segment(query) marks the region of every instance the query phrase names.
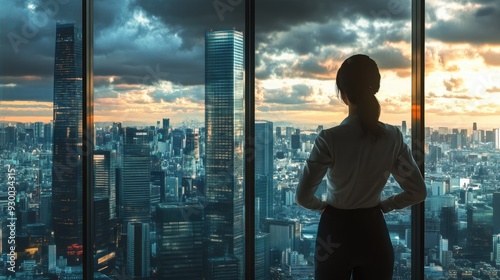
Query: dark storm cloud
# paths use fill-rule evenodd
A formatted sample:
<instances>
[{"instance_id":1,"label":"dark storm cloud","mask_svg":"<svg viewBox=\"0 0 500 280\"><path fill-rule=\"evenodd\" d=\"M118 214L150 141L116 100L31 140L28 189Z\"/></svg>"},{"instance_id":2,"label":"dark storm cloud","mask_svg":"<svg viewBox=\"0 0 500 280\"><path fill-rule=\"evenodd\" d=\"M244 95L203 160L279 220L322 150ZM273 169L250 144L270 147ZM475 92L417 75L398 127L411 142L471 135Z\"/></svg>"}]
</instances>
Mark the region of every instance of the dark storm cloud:
<instances>
[{"instance_id":1,"label":"dark storm cloud","mask_svg":"<svg viewBox=\"0 0 500 280\"><path fill-rule=\"evenodd\" d=\"M224 0L219 0L225 5L214 5L219 1L192 0L187 3L183 0L156 1L138 0L134 5L141 8L149 14L160 20L171 30L172 34L178 34L182 39L182 48L191 48L203 41L205 31L213 30L234 28L240 31L244 31L244 1L230 1L236 5L231 5Z\"/></svg>"},{"instance_id":2,"label":"dark storm cloud","mask_svg":"<svg viewBox=\"0 0 500 280\"><path fill-rule=\"evenodd\" d=\"M363 17L369 20L389 19L393 20L410 19L410 0L384 0L362 1L341 0L335 1L325 1L319 0L313 1L291 0L271 0L269 1L257 1L256 6L256 31L266 33L277 31L287 31L292 27L300 24L313 22L320 23L325 23L335 18L346 19L353 19Z\"/></svg>"},{"instance_id":3,"label":"dark storm cloud","mask_svg":"<svg viewBox=\"0 0 500 280\"><path fill-rule=\"evenodd\" d=\"M32 0L30 1L2 1L2 8L0 12L0 49L1 53L0 84L16 83L16 87L3 87L0 91L0 100L23 100L52 101L53 95L52 83L53 79L55 34L56 22L81 24L81 1L55 0Z\"/></svg>"},{"instance_id":4,"label":"dark storm cloud","mask_svg":"<svg viewBox=\"0 0 500 280\"><path fill-rule=\"evenodd\" d=\"M290 51L300 55L312 53L317 54L323 46L330 45L344 46L355 43L358 37L352 30L346 30L342 24L336 21L332 21L321 25L315 24L308 24L295 27L286 32L281 32L271 33L265 36L261 36L259 50L268 52L278 54L284 51Z\"/></svg>"},{"instance_id":5,"label":"dark storm cloud","mask_svg":"<svg viewBox=\"0 0 500 280\"><path fill-rule=\"evenodd\" d=\"M315 59L308 59L304 61L302 61L297 65L297 69L304 72L315 74L326 74L329 72L327 67L318 64L318 61Z\"/></svg>"},{"instance_id":6,"label":"dark storm cloud","mask_svg":"<svg viewBox=\"0 0 500 280\"><path fill-rule=\"evenodd\" d=\"M94 72L96 81L96 97L104 97L109 77L114 76L115 92L127 91L126 85L153 85L165 80L184 86L202 86L204 82L204 31L233 28L244 31L244 0L176 0L160 1L138 0L108 0L94 2L95 51ZM405 57L400 50L386 47L387 42L409 41L411 33L405 25L410 21L410 0L367 0L363 1L341 0L336 1L318 0L264 0L256 2L257 58L256 78L261 79L272 77L313 77L326 74L331 71L320 63L334 55L338 62L345 58L334 52L348 45L355 51L367 53L376 60L381 69L401 69L410 67L409 58ZM34 84L17 82L17 87L0 89L2 101L9 98L28 100L51 100L53 67L55 24L56 20L80 22L80 1L60 0L46 0L30 1L37 7L32 14L27 7L29 1L3 1L0 13L0 44L2 60L0 71L0 84L16 83L12 77L41 76L43 83L37 96ZM481 8L470 11L464 11L448 22L436 22L427 33L430 37L445 41L494 42L499 40L500 12L498 0L476 0L484 4ZM200 102L201 89L187 92L176 91L162 100L174 100L184 95L194 95L192 102ZM27 22L35 22L34 15L39 15L37 31L27 37L22 33ZM278 61L272 56L286 52L302 56L294 61ZM357 23L359 19L364 19L369 25L361 27L369 36L365 38L355 32L352 25ZM27 39L27 43L12 44L8 36L11 32ZM293 102L277 93L269 96L269 102ZM39 3L59 3L57 12L53 12ZM295 88L289 94L302 102L307 94L301 94ZM389 24L375 26L371 23L383 20ZM47 23L41 25L43 14L49 15ZM154 100L161 100L161 93L154 93ZM491 63L495 63L496 59L484 56ZM436 17L429 11L430 20ZM143 18L146 22L140 23Z\"/></svg>"},{"instance_id":7,"label":"dark storm cloud","mask_svg":"<svg viewBox=\"0 0 500 280\"><path fill-rule=\"evenodd\" d=\"M267 103L292 104L301 104L310 103L309 97L311 97L313 92L311 87L307 85L301 84L296 84L298 85L293 85L289 91L281 90L283 89L271 90L267 90L264 95L264 102Z\"/></svg>"},{"instance_id":8,"label":"dark storm cloud","mask_svg":"<svg viewBox=\"0 0 500 280\"><path fill-rule=\"evenodd\" d=\"M201 86L196 86L198 87L184 88L180 89L176 89L171 92L167 92L156 90L152 95L156 103L161 101L168 102L174 102L180 99L186 99L194 103L204 104L205 100L205 96Z\"/></svg>"},{"instance_id":9,"label":"dark storm cloud","mask_svg":"<svg viewBox=\"0 0 500 280\"><path fill-rule=\"evenodd\" d=\"M52 102L53 98L53 89L51 81L43 80L38 81L34 81L24 82L13 87L0 87L0 101L6 101L19 100L26 101L33 100L45 102Z\"/></svg>"},{"instance_id":10,"label":"dark storm cloud","mask_svg":"<svg viewBox=\"0 0 500 280\"><path fill-rule=\"evenodd\" d=\"M275 47L279 49L286 48L302 53L311 52L321 44L346 44L353 43L356 38L355 34L339 29L339 22L344 19L353 21L361 17L365 17L368 21L383 20L397 21L401 20L408 21L410 17L410 1L408 0L332 1L316 0L312 1L292 0L270 0L256 2L256 19L257 43L264 43L271 42L274 38L273 33L283 31L293 31L290 35L283 37ZM183 42L182 47L191 48L203 39L203 31L220 29L235 28L239 30L244 30L244 1L230 0L217 0L213 1L199 0L191 0L188 6L183 0L173 0L165 2L138 0L136 4L150 14L163 21L171 30L182 38ZM294 27L312 23L324 24L335 21L336 25L321 26L314 30L293 30Z\"/></svg>"},{"instance_id":11,"label":"dark storm cloud","mask_svg":"<svg viewBox=\"0 0 500 280\"><path fill-rule=\"evenodd\" d=\"M403 55L400 49L396 49L387 47L383 48L380 48L374 51L367 52L372 59L376 61L377 64L380 69L390 69L407 68L411 66L411 63L409 58Z\"/></svg>"},{"instance_id":12,"label":"dark storm cloud","mask_svg":"<svg viewBox=\"0 0 500 280\"><path fill-rule=\"evenodd\" d=\"M482 2L486 4L478 8L471 8L467 10L463 10L455 13L452 19L447 20L433 21L433 25L426 32L426 37L448 42L460 42L477 44L496 43L500 43L500 29L498 28L500 25L500 1L474 1L477 2ZM428 10L432 19L436 18L433 14L433 9L431 8L426 10Z\"/></svg>"}]
</instances>

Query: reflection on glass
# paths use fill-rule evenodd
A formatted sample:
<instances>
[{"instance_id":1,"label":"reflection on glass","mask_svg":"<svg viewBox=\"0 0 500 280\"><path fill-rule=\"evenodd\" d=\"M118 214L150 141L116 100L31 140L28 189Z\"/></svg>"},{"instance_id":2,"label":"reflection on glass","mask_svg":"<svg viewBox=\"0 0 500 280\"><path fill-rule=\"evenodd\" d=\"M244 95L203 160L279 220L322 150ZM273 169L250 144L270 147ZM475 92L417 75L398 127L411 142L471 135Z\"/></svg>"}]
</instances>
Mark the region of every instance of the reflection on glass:
<instances>
[{"instance_id":1,"label":"reflection on glass","mask_svg":"<svg viewBox=\"0 0 500 280\"><path fill-rule=\"evenodd\" d=\"M425 205L426 220L425 225L425 274L428 279L497 279L500 263L498 242L500 231L500 193L498 189L498 141L499 137L498 130L500 118L497 112L499 104L500 70L497 61L500 51L498 43L498 31L491 26L498 26L498 2L465 3L458 1L429 1L426 6L428 16L426 26L426 93L425 170L429 196Z\"/></svg>"},{"instance_id":2,"label":"reflection on glass","mask_svg":"<svg viewBox=\"0 0 500 280\"><path fill-rule=\"evenodd\" d=\"M410 120L411 82L411 14L409 1L375 1L340 2L324 1L288 3L284 8L271 1L256 1L256 119L261 119L255 125L255 141L256 219L258 232L256 236L256 260L266 255L258 252L268 245L265 251L270 253L269 270L262 279L279 279L284 276L293 279L310 279L314 274L314 256L319 214L302 208L296 205L294 196L300 173L318 133L322 130L339 124L347 115L347 108L337 96L335 84L335 77L340 64L348 57L357 53L365 53L377 62L382 76L381 87L377 94L382 110L380 120L399 127L410 147L410 129L406 124ZM410 208L389 213L385 216L395 251L395 262L394 279L411 279ZM402 191L396 181L391 176L382 195L386 197ZM326 200L327 184L324 179L319 186L316 195ZM267 156L270 152L273 156L273 165L267 163ZM269 177L267 168L272 168L272 182ZM256 275L263 266L256 266Z\"/></svg>"}]
</instances>

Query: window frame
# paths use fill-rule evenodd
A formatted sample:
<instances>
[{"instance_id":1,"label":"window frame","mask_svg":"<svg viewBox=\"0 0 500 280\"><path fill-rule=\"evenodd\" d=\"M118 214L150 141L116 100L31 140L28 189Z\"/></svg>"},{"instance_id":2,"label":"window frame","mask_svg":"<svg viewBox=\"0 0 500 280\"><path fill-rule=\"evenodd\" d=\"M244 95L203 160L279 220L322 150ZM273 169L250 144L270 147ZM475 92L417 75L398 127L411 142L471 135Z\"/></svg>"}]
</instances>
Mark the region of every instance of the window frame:
<instances>
[{"instance_id":1,"label":"window frame","mask_svg":"<svg viewBox=\"0 0 500 280\"><path fill-rule=\"evenodd\" d=\"M411 63L412 67L411 74L412 80L411 127L412 131L411 135L412 153L423 177L425 169L424 165L425 159L425 124L424 120L425 112L425 97L424 93L425 65L425 0L412 0L411 12L412 14L412 23L411 27L412 33L412 40ZM424 268L424 256L425 216L425 212L424 202L412 206L411 211L411 279L425 279Z\"/></svg>"},{"instance_id":2,"label":"window frame","mask_svg":"<svg viewBox=\"0 0 500 280\"><path fill-rule=\"evenodd\" d=\"M254 173L255 163L254 159L255 117L255 0L245 0L245 35L244 39L245 75L245 161L245 264L245 279L255 279L255 226ZM94 120L93 101L94 97L93 72L93 0L82 0L83 61L82 65L83 75L83 153L82 157L83 171L83 231L83 248L92 248L94 231L90 222L93 220L93 188L84 186L93 186L93 166L94 132L93 128ZM412 152L423 176L424 174L424 145L425 141L424 116L425 43L425 0L412 0L411 10L412 16L412 48L411 71L412 81L411 126ZM424 279L424 226L425 222L424 207L424 202L417 205L412 206L411 228L412 232L412 266L411 271L413 279ZM84 279L93 279L94 274L93 249L84 249L83 274Z\"/></svg>"}]
</instances>

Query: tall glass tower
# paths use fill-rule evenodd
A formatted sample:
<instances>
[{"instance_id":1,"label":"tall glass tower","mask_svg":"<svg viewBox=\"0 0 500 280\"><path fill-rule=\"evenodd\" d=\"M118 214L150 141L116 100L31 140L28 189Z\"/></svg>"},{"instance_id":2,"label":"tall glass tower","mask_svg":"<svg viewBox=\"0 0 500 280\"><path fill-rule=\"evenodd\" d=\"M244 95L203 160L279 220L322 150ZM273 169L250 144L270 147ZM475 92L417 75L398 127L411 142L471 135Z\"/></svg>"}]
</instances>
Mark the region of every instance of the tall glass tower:
<instances>
[{"instance_id":1,"label":"tall glass tower","mask_svg":"<svg viewBox=\"0 0 500 280\"><path fill-rule=\"evenodd\" d=\"M207 204L205 210L205 256L206 272L211 264L218 263L218 269L231 268L231 272L218 274L229 276L221 279L235 279L233 274L236 268L239 280L243 278L244 252L244 224L243 213L244 197L243 193L244 183L243 179L244 165L243 147L244 141L244 69L243 36L242 32L230 30L207 32L205 38L205 99L206 159L205 182ZM227 266L220 264L225 260L229 260ZM214 273L208 273L208 278Z\"/></svg>"},{"instance_id":2,"label":"tall glass tower","mask_svg":"<svg viewBox=\"0 0 500 280\"><path fill-rule=\"evenodd\" d=\"M66 249L73 244L82 244L82 169L81 161L82 147L82 38L74 24L57 24L56 33L54 79L53 118L54 125L53 134L53 157L52 180L52 223L56 248L58 256L67 256ZM72 251L72 257L67 259L70 264L80 262L79 251L75 255Z\"/></svg>"}]
</instances>

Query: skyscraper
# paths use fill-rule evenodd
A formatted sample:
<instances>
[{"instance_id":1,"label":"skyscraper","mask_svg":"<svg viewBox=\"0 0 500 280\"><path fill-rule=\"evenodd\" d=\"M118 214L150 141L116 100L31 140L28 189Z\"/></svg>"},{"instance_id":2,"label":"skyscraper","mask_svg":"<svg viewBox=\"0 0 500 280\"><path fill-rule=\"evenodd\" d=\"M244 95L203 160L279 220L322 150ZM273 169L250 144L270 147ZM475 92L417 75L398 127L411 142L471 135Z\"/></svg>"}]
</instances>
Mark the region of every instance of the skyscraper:
<instances>
[{"instance_id":1,"label":"skyscraper","mask_svg":"<svg viewBox=\"0 0 500 280\"><path fill-rule=\"evenodd\" d=\"M149 223L131 222L127 225L127 263L126 267L128 276L136 277L139 279L147 279L150 275L150 244L149 233L150 235Z\"/></svg>"},{"instance_id":2,"label":"skyscraper","mask_svg":"<svg viewBox=\"0 0 500 280\"><path fill-rule=\"evenodd\" d=\"M161 279L202 279L202 255L199 250L202 245L203 223L203 206L198 203L188 203L184 204L172 203L164 204L162 203L157 206L156 214L158 274Z\"/></svg>"},{"instance_id":3,"label":"skyscraper","mask_svg":"<svg viewBox=\"0 0 500 280\"><path fill-rule=\"evenodd\" d=\"M119 191L120 208L119 217L125 230L128 222L138 222L149 223L150 219L150 149L147 131L134 128L127 127L125 132L122 158L121 185Z\"/></svg>"},{"instance_id":4,"label":"skyscraper","mask_svg":"<svg viewBox=\"0 0 500 280\"><path fill-rule=\"evenodd\" d=\"M243 190L244 186L243 176L244 160L243 148L244 140L244 77L243 54L243 36L242 32L231 30L207 32L205 38L205 114L206 144L205 154L206 158L205 181L207 204L205 211L205 260L207 276L214 275L207 272L213 271L210 267L238 269L239 279L243 278L244 250ZM232 277L232 271L227 274L217 274ZM233 278L216 278L220 279L235 279ZM226 266L222 263L228 261ZM233 257L222 257L228 255Z\"/></svg>"},{"instance_id":5,"label":"skyscraper","mask_svg":"<svg viewBox=\"0 0 500 280\"><path fill-rule=\"evenodd\" d=\"M95 179L94 188L94 194L96 195L105 196L109 198L109 213L110 219L116 219L116 179L117 157L116 151L95 150L93 155L94 167L94 181Z\"/></svg>"},{"instance_id":6,"label":"skyscraper","mask_svg":"<svg viewBox=\"0 0 500 280\"><path fill-rule=\"evenodd\" d=\"M493 234L500 234L500 194L499 192L495 192L494 194L493 192Z\"/></svg>"},{"instance_id":7,"label":"skyscraper","mask_svg":"<svg viewBox=\"0 0 500 280\"><path fill-rule=\"evenodd\" d=\"M53 156L52 179L52 221L57 255L67 256L66 249L70 244L82 244L82 167L81 163L82 143L82 38L74 24L58 24L56 28L55 59L54 70L53 119L54 124L53 133ZM79 260L70 258L68 263L79 262Z\"/></svg>"},{"instance_id":8,"label":"skyscraper","mask_svg":"<svg viewBox=\"0 0 500 280\"><path fill-rule=\"evenodd\" d=\"M495 149L499 150L500 148L500 128L496 128L493 130L493 134Z\"/></svg>"},{"instance_id":9,"label":"skyscraper","mask_svg":"<svg viewBox=\"0 0 500 280\"><path fill-rule=\"evenodd\" d=\"M454 206L445 206L441 208L440 234L441 232L442 237L448 240L450 248L458 244L458 217L457 212Z\"/></svg>"},{"instance_id":10,"label":"skyscraper","mask_svg":"<svg viewBox=\"0 0 500 280\"><path fill-rule=\"evenodd\" d=\"M492 247L493 225L493 208L483 203L472 203L467 206L467 231L468 231L466 251L470 260L477 261L489 261Z\"/></svg>"},{"instance_id":11,"label":"skyscraper","mask_svg":"<svg viewBox=\"0 0 500 280\"><path fill-rule=\"evenodd\" d=\"M273 147L274 143L273 138L273 123L268 121L255 121L255 174L256 178L255 189L255 194L260 200L260 211L259 216L262 221L266 218L272 217L273 207L273 175L274 171L273 156Z\"/></svg>"}]
</instances>

